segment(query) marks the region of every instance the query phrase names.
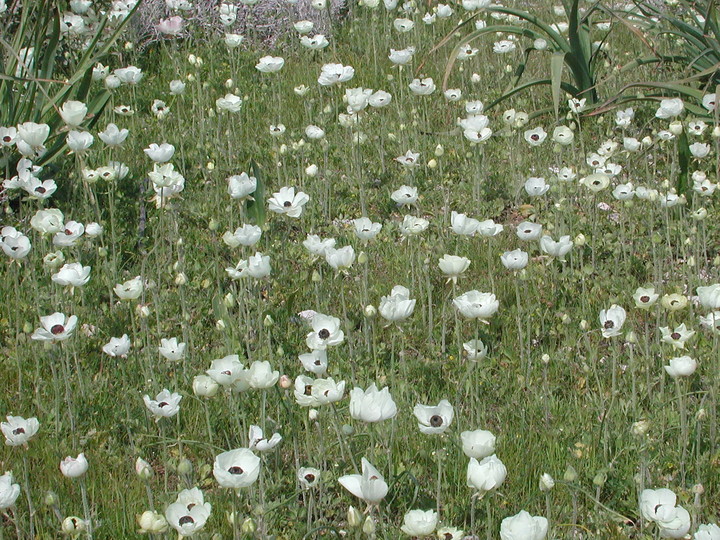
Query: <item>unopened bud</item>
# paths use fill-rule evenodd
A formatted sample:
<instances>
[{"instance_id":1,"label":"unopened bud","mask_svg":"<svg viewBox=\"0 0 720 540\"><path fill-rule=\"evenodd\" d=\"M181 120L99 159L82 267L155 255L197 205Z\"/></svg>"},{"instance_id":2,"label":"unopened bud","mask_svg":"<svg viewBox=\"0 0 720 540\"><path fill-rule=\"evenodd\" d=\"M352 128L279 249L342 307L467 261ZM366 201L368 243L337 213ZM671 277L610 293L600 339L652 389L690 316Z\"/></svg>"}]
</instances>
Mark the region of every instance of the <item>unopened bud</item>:
<instances>
[{"instance_id":1,"label":"unopened bud","mask_svg":"<svg viewBox=\"0 0 720 540\"><path fill-rule=\"evenodd\" d=\"M375 534L376 528L375 522L374 521L371 516L367 516L362 528L363 533L367 535L371 535Z\"/></svg>"},{"instance_id":2,"label":"unopened bud","mask_svg":"<svg viewBox=\"0 0 720 540\"><path fill-rule=\"evenodd\" d=\"M316 421L318 417L318 413L319 414L317 410L313 408L310 408L308 412L308 417L310 421Z\"/></svg>"},{"instance_id":3,"label":"unopened bud","mask_svg":"<svg viewBox=\"0 0 720 540\"><path fill-rule=\"evenodd\" d=\"M347 517L348 525L352 528L356 528L362 525L362 516L358 510L354 506L349 506L347 513Z\"/></svg>"},{"instance_id":4,"label":"unopened bud","mask_svg":"<svg viewBox=\"0 0 720 540\"><path fill-rule=\"evenodd\" d=\"M245 535L253 535L257 528L255 522L252 518L248 517L243 522L241 528L241 532Z\"/></svg>"},{"instance_id":5,"label":"unopened bud","mask_svg":"<svg viewBox=\"0 0 720 540\"><path fill-rule=\"evenodd\" d=\"M290 378L287 375L283 374L279 379L279 384L281 388L286 389L290 388L292 386L292 382Z\"/></svg>"},{"instance_id":6,"label":"unopened bud","mask_svg":"<svg viewBox=\"0 0 720 540\"><path fill-rule=\"evenodd\" d=\"M185 458L178 463L177 469L177 473L184 475L188 475L192 473L193 469L192 463L189 459Z\"/></svg>"},{"instance_id":7,"label":"unopened bud","mask_svg":"<svg viewBox=\"0 0 720 540\"><path fill-rule=\"evenodd\" d=\"M539 487L541 491L549 491L555 486L555 482L551 475L547 473L541 475L539 482Z\"/></svg>"},{"instance_id":8,"label":"unopened bud","mask_svg":"<svg viewBox=\"0 0 720 540\"><path fill-rule=\"evenodd\" d=\"M568 465L565 471L563 476L563 480L566 482L571 483L576 481L578 477L578 473L572 465Z\"/></svg>"}]
</instances>

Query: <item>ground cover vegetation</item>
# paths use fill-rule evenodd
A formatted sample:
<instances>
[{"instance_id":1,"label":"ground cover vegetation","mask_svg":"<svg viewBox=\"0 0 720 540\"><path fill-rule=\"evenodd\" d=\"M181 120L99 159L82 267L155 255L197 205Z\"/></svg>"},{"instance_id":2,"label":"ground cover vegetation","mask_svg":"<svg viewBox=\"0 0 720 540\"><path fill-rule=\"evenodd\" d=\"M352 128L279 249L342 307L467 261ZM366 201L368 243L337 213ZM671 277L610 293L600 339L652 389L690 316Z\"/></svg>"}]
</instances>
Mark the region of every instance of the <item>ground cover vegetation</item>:
<instances>
[{"instance_id":1,"label":"ground cover vegetation","mask_svg":"<svg viewBox=\"0 0 720 540\"><path fill-rule=\"evenodd\" d=\"M719 424L720 374L720 245L716 199L720 129L716 104L718 29L714 2L449 2L374 0L327 5L324 0L281 6L285 27L276 33L260 3L90 1L0 2L3 69L0 78L1 204L0 410L5 444L0 451L0 537L175 538L468 538L509 539L720 538Z\"/></svg>"}]
</instances>

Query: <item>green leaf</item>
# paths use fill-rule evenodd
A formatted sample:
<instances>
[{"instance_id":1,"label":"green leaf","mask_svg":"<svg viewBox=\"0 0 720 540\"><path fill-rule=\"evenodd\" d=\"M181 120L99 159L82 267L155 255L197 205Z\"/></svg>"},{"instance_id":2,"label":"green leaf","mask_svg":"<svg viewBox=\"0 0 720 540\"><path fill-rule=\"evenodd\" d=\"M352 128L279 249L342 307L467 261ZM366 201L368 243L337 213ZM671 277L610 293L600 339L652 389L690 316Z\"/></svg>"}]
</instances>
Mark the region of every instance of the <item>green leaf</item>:
<instances>
[{"instance_id":1,"label":"green leaf","mask_svg":"<svg viewBox=\"0 0 720 540\"><path fill-rule=\"evenodd\" d=\"M550 60L551 82L553 105L556 121L559 119L559 111L560 95L562 79L562 72L564 63L565 53L557 52L552 55Z\"/></svg>"},{"instance_id":2,"label":"green leaf","mask_svg":"<svg viewBox=\"0 0 720 540\"><path fill-rule=\"evenodd\" d=\"M687 136L684 130L683 131L678 138L678 157L679 171L676 186L676 191L679 196L689 192L689 165L691 157Z\"/></svg>"}]
</instances>

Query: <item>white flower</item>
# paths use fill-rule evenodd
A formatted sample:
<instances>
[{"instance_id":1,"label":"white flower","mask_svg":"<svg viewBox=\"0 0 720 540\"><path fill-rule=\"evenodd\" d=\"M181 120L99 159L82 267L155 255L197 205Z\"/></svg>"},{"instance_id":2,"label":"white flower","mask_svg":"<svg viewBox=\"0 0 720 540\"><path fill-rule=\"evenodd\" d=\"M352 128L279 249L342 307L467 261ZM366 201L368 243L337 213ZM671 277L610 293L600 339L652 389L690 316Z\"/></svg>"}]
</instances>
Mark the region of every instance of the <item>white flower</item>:
<instances>
[{"instance_id":1,"label":"white flower","mask_svg":"<svg viewBox=\"0 0 720 540\"><path fill-rule=\"evenodd\" d=\"M256 450L260 452L267 452L275 448L282 440L282 436L278 433L274 433L269 439L264 437L262 429L258 426L252 424L249 429L249 450Z\"/></svg>"},{"instance_id":2,"label":"white flower","mask_svg":"<svg viewBox=\"0 0 720 540\"><path fill-rule=\"evenodd\" d=\"M37 433L40 425L36 417L26 419L19 416L6 416L7 422L0 423L0 429L6 439L6 445L11 446L17 446L26 445L29 440Z\"/></svg>"},{"instance_id":3,"label":"white flower","mask_svg":"<svg viewBox=\"0 0 720 540\"><path fill-rule=\"evenodd\" d=\"M159 354L169 361L178 362L184 358L186 347L186 343L179 343L177 338L174 337L169 339L161 338L161 344L158 348Z\"/></svg>"},{"instance_id":4,"label":"white flower","mask_svg":"<svg viewBox=\"0 0 720 540\"><path fill-rule=\"evenodd\" d=\"M462 432L460 436L461 437L462 449L466 456L471 458L482 459L494 454L496 438L490 431L480 430Z\"/></svg>"},{"instance_id":5,"label":"white flower","mask_svg":"<svg viewBox=\"0 0 720 540\"><path fill-rule=\"evenodd\" d=\"M279 192L274 193L272 198L268 202L270 210L276 213L285 214L290 217L297 218L301 216L305 204L309 201L310 197L302 191L295 192L295 187L282 187Z\"/></svg>"},{"instance_id":6,"label":"white flower","mask_svg":"<svg viewBox=\"0 0 720 540\"><path fill-rule=\"evenodd\" d=\"M340 328L340 321L338 318L319 313L316 313L311 322L313 331L308 334L306 338L306 343L309 348L313 350L320 350L325 349L329 346L334 346L344 342L344 333Z\"/></svg>"},{"instance_id":7,"label":"white flower","mask_svg":"<svg viewBox=\"0 0 720 540\"><path fill-rule=\"evenodd\" d=\"M406 319L413 313L416 302L416 299L410 299L410 293L408 289L402 286L398 285L392 288L390 296L383 296L380 301L379 307L379 311L382 317L391 322L397 323Z\"/></svg>"},{"instance_id":8,"label":"white flower","mask_svg":"<svg viewBox=\"0 0 720 540\"><path fill-rule=\"evenodd\" d=\"M356 235L362 240L370 240L376 237L382 228L382 224L372 222L368 217L362 217L354 220L353 222Z\"/></svg>"},{"instance_id":9,"label":"white flower","mask_svg":"<svg viewBox=\"0 0 720 540\"><path fill-rule=\"evenodd\" d=\"M436 88L435 84L432 78L428 77L423 79L414 79L409 85L410 90L417 95L424 95L424 96L432 94Z\"/></svg>"},{"instance_id":10,"label":"white flower","mask_svg":"<svg viewBox=\"0 0 720 540\"><path fill-rule=\"evenodd\" d=\"M111 337L109 342L101 347L104 353L112 357L126 357L130 349L131 342L127 334L123 334L121 338Z\"/></svg>"},{"instance_id":11,"label":"white flower","mask_svg":"<svg viewBox=\"0 0 720 540\"><path fill-rule=\"evenodd\" d=\"M42 328L37 328L31 336L31 339L41 341L50 341L52 342L65 340L71 337L77 324L77 316L66 317L63 313L56 312L50 315L40 317Z\"/></svg>"},{"instance_id":12,"label":"white flower","mask_svg":"<svg viewBox=\"0 0 720 540\"><path fill-rule=\"evenodd\" d=\"M494 454L479 461L473 457L470 460L467 471L467 486L475 489L482 494L496 488L504 482L507 474L507 470L502 461Z\"/></svg>"},{"instance_id":13,"label":"white flower","mask_svg":"<svg viewBox=\"0 0 720 540\"><path fill-rule=\"evenodd\" d=\"M391 195L391 199L399 205L397 206L409 206L413 205L417 202L418 196L418 191L416 187L406 186L408 185L402 185L398 190L394 191Z\"/></svg>"},{"instance_id":14,"label":"white flower","mask_svg":"<svg viewBox=\"0 0 720 540\"><path fill-rule=\"evenodd\" d=\"M376 468L363 457L362 460L362 474L355 474L342 476L337 480L342 486L355 496L364 500L370 504L378 504L387 494L389 488L383 477Z\"/></svg>"},{"instance_id":15,"label":"white flower","mask_svg":"<svg viewBox=\"0 0 720 540\"><path fill-rule=\"evenodd\" d=\"M60 466L61 473L66 477L71 478L77 478L83 476L86 472L89 465L84 453L81 453L75 458L68 456L61 461Z\"/></svg>"},{"instance_id":16,"label":"white flower","mask_svg":"<svg viewBox=\"0 0 720 540\"><path fill-rule=\"evenodd\" d=\"M435 530L438 520L437 512L430 510L425 511L421 510L409 510L404 516L404 522L401 528L402 532L411 537L419 537L431 535Z\"/></svg>"},{"instance_id":17,"label":"white flower","mask_svg":"<svg viewBox=\"0 0 720 540\"><path fill-rule=\"evenodd\" d=\"M527 512L523 510L517 514L503 519L501 523L500 532L500 540L541 540L545 539L548 531L548 520L542 516L532 516Z\"/></svg>"},{"instance_id":18,"label":"white flower","mask_svg":"<svg viewBox=\"0 0 720 540\"><path fill-rule=\"evenodd\" d=\"M351 417L356 420L360 420L364 422L373 423L393 418L397 413L397 407L389 392L387 386L380 391L373 382L366 390L358 387L353 388L350 392L350 403L349 408Z\"/></svg>"},{"instance_id":19,"label":"white flower","mask_svg":"<svg viewBox=\"0 0 720 540\"><path fill-rule=\"evenodd\" d=\"M171 417L177 415L180 409L179 406L182 396L177 393L170 393L168 389L164 389L156 395L155 399L151 399L147 394L143 396L144 403L151 413L155 415L158 420L161 417Z\"/></svg>"},{"instance_id":20,"label":"white flower","mask_svg":"<svg viewBox=\"0 0 720 540\"><path fill-rule=\"evenodd\" d=\"M603 337L608 338L617 336L621 334L621 330L626 318L626 311L620 306L613 304L608 310L601 310L599 318Z\"/></svg>"},{"instance_id":21,"label":"white flower","mask_svg":"<svg viewBox=\"0 0 720 540\"><path fill-rule=\"evenodd\" d=\"M429 221L423 218L416 217L411 215L404 215L403 221L400 225L400 231L403 236L411 236L419 234L425 230L426 230L429 225Z\"/></svg>"},{"instance_id":22,"label":"white flower","mask_svg":"<svg viewBox=\"0 0 720 540\"><path fill-rule=\"evenodd\" d=\"M418 426L421 432L425 434L439 434L445 432L452 422L454 415L454 410L451 404L446 400L441 400L437 406L430 406L418 404L414 407L413 412L419 423Z\"/></svg>"},{"instance_id":23,"label":"white flower","mask_svg":"<svg viewBox=\"0 0 720 540\"><path fill-rule=\"evenodd\" d=\"M255 66L258 71L265 73L272 73L277 72L283 67L285 62L282 57L274 57L269 55L261 58Z\"/></svg>"},{"instance_id":24,"label":"white flower","mask_svg":"<svg viewBox=\"0 0 720 540\"><path fill-rule=\"evenodd\" d=\"M0 510L4 510L13 506L20 493L20 488L19 484L13 483L12 473L7 472L0 477Z\"/></svg>"},{"instance_id":25,"label":"white flower","mask_svg":"<svg viewBox=\"0 0 720 540\"><path fill-rule=\"evenodd\" d=\"M681 114L684 109L684 104L681 98L667 98L661 100L660 105L655 114L656 118L663 119L667 119L675 117Z\"/></svg>"},{"instance_id":26,"label":"white flower","mask_svg":"<svg viewBox=\"0 0 720 540\"><path fill-rule=\"evenodd\" d=\"M697 368L697 361L688 356L674 357L669 361L669 365L663 367L671 378L675 379L679 377L687 377L693 374Z\"/></svg>"},{"instance_id":27,"label":"white flower","mask_svg":"<svg viewBox=\"0 0 720 540\"><path fill-rule=\"evenodd\" d=\"M318 79L318 83L322 86L330 86L348 81L353 78L355 71L351 66L345 66L341 64L326 64L322 66L321 73Z\"/></svg>"}]
</instances>

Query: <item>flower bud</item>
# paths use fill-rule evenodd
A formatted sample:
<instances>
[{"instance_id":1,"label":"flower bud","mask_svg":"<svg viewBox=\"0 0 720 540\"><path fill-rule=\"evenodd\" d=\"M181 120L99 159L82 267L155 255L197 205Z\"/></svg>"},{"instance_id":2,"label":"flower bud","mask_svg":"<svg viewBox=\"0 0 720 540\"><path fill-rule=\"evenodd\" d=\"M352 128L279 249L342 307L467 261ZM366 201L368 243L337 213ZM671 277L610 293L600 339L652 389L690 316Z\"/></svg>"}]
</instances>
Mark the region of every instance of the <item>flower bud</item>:
<instances>
[{"instance_id":1,"label":"flower bud","mask_svg":"<svg viewBox=\"0 0 720 540\"><path fill-rule=\"evenodd\" d=\"M541 491L549 491L555 486L555 482L551 475L547 473L541 475L539 482L539 487Z\"/></svg>"},{"instance_id":2,"label":"flower bud","mask_svg":"<svg viewBox=\"0 0 720 540\"><path fill-rule=\"evenodd\" d=\"M631 427L631 433L634 435L639 437L647 434L650 428L650 422L647 420L639 420L641 421L634 422Z\"/></svg>"},{"instance_id":3,"label":"flower bud","mask_svg":"<svg viewBox=\"0 0 720 540\"><path fill-rule=\"evenodd\" d=\"M374 534L376 530L376 526L374 521L371 516L367 516L362 528L363 533L367 535L372 535Z\"/></svg>"},{"instance_id":4,"label":"flower bud","mask_svg":"<svg viewBox=\"0 0 720 540\"><path fill-rule=\"evenodd\" d=\"M348 525L352 528L356 528L362 525L362 516L359 511L352 506L349 506L347 513L347 517Z\"/></svg>"},{"instance_id":5,"label":"flower bud","mask_svg":"<svg viewBox=\"0 0 720 540\"><path fill-rule=\"evenodd\" d=\"M585 330L588 328L588 324L586 320L584 320L584 319L580 321L580 329L584 331Z\"/></svg>"},{"instance_id":6,"label":"flower bud","mask_svg":"<svg viewBox=\"0 0 720 540\"><path fill-rule=\"evenodd\" d=\"M186 284L187 282L187 277L185 273L181 272L176 275L176 276L174 281L177 286L181 286Z\"/></svg>"},{"instance_id":7,"label":"flower bud","mask_svg":"<svg viewBox=\"0 0 720 540\"><path fill-rule=\"evenodd\" d=\"M434 153L436 157L441 157L444 153L444 147L440 144L438 144L435 148Z\"/></svg>"},{"instance_id":8,"label":"flower bud","mask_svg":"<svg viewBox=\"0 0 720 540\"><path fill-rule=\"evenodd\" d=\"M625 338L625 342L629 344L637 344L638 341L636 333L634 331L630 331L626 333Z\"/></svg>"},{"instance_id":9,"label":"flower bud","mask_svg":"<svg viewBox=\"0 0 720 540\"><path fill-rule=\"evenodd\" d=\"M671 122L668 128L668 132L669 131L676 136L681 134L683 130L683 126L681 121L677 120L674 120L676 121Z\"/></svg>"},{"instance_id":10,"label":"flower bud","mask_svg":"<svg viewBox=\"0 0 720 540\"><path fill-rule=\"evenodd\" d=\"M192 463L189 459L185 458L179 461L177 468L177 473L184 475L188 475L192 473L193 469Z\"/></svg>"},{"instance_id":11,"label":"flower bud","mask_svg":"<svg viewBox=\"0 0 720 540\"><path fill-rule=\"evenodd\" d=\"M593 480L593 484L598 487L603 487L607 480L607 472L604 468L603 470L601 470L594 476Z\"/></svg>"},{"instance_id":12,"label":"flower bud","mask_svg":"<svg viewBox=\"0 0 720 540\"><path fill-rule=\"evenodd\" d=\"M308 412L308 416L310 421L316 421L318 417L318 413L319 414L317 410L313 408L310 408Z\"/></svg>"},{"instance_id":13,"label":"flower bud","mask_svg":"<svg viewBox=\"0 0 720 540\"><path fill-rule=\"evenodd\" d=\"M368 262L368 258L367 254L363 251L358 255L358 259L357 259L359 264L365 264Z\"/></svg>"},{"instance_id":14,"label":"flower bud","mask_svg":"<svg viewBox=\"0 0 720 540\"><path fill-rule=\"evenodd\" d=\"M720 138L720 126L715 126L712 131L712 137L716 138Z\"/></svg>"},{"instance_id":15,"label":"flower bud","mask_svg":"<svg viewBox=\"0 0 720 540\"><path fill-rule=\"evenodd\" d=\"M142 534L162 534L168 529L168 523L163 515L153 511L148 510L136 518L140 528L139 533Z\"/></svg>"},{"instance_id":16,"label":"flower bud","mask_svg":"<svg viewBox=\"0 0 720 540\"><path fill-rule=\"evenodd\" d=\"M284 389L288 389L292 386L292 382L289 376L288 376L284 374L279 378L279 386Z\"/></svg>"},{"instance_id":17,"label":"flower bud","mask_svg":"<svg viewBox=\"0 0 720 540\"><path fill-rule=\"evenodd\" d=\"M82 519L78 517L74 516L69 516L63 520L61 527L62 532L69 535L76 535L86 530L87 528L87 523Z\"/></svg>"},{"instance_id":18,"label":"flower bud","mask_svg":"<svg viewBox=\"0 0 720 540\"><path fill-rule=\"evenodd\" d=\"M224 296L223 301L223 303L226 308L232 308L235 304L235 299L232 293L228 293Z\"/></svg>"},{"instance_id":19,"label":"flower bud","mask_svg":"<svg viewBox=\"0 0 720 540\"><path fill-rule=\"evenodd\" d=\"M317 283L321 282L321 277L319 273L317 270L313 270L311 279L313 283Z\"/></svg>"},{"instance_id":20,"label":"flower bud","mask_svg":"<svg viewBox=\"0 0 720 540\"><path fill-rule=\"evenodd\" d=\"M577 472L572 465L568 465L565 471L563 476L563 480L566 482L571 483L576 481L578 477L578 473Z\"/></svg>"},{"instance_id":21,"label":"flower bud","mask_svg":"<svg viewBox=\"0 0 720 540\"><path fill-rule=\"evenodd\" d=\"M436 168L438 164L436 159L432 158L434 159L429 160L427 164L428 168L433 169L435 169Z\"/></svg>"},{"instance_id":22,"label":"flower bud","mask_svg":"<svg viewBox=\"0 0 720 540\"><path fill-rule=\"evenodd\" d=\"M48 490L45 495L44 500L45 505L52 507L57 505L59 500L57 495L54 491Z\"/></svg>"},{"instance_id":23,"label":"flower bud","mask_svg":"<svg viewBox=\"0 0 720 540\"><path fill-rule=\"evenodd\" d=\"M366 318L372 318L376 315L377 311L375 307L372 305L367 305L364 310L364 314Z\"/></svg>"},{"instance_id":24,"label":"flower bud","mask_svg":"<svg viewBox=\"0 0 720 540\"><path fill-rule=\"evenodd\" d=\"M550 360L550 356L547 354L543 354L541 358L541 360L545 365L549 364Z\"/></svg>"},{"instance_id":25,"label":"flower bud","mask_svg":"<svg viewBox=\"0 0 720 540\"><path fill-rule=\"evenodd\" d=\"M209 221L209 225L208 226L211 231L217 231L219 227L219 222L213 218Z\"/></svg>"},{"instance_id":26,"label":"flower bud","mask_svg":"<svg viewBox=\"0 0 720 540\"><path fill-rule=\"evenodd\" d=\"M241 527L241 531L244 535L253 536L257 528L254 520L250 516L243 521Z\"/></svg>"},{"instance_id":27,"label":"flower bud","mask_svg":"<svg viewBox=\"0 0 720 540\"><path fill-rule=\"evenodd\" d=\"M268 314L269 315L266 315L263 321L263 325L265 328L269 328L273 326L274 322L273 318Z\"/></svg>"},{"instance_id":28,"label":"flower bud","mask_svg":"<svg viewBox=\"0 0 720 540\"><path fill-rule=\"evenodd\" d=\"M153 475L153 470L150 464L146 461L140 457L137 457L135 464L135 469L136 473L140 479L145 480L150 479Z\"/></svg>"},{"instance_id":29,"label":"flower bud","mask_svg":"<svg viewBox=\"0 0 720 540\"><path fill-rule=\"evenodd\" d=\"M580 233L575 237L574 241L574 245L580 247L585 245L586 241L586 237L581 233Z\"/></svg>"},{"instance_id":30,"label":"flower bud","mask_svg":"<svg viewBox=\"0 0 720 540\"><path fill-rule=\"evenodd\" d=\"M215 324L216 329L219 331L224 331L226 328L226 324L224 320L222 319L218 319Z\"/></svg>"},{"instance_id":31,"label":"flower bud","mask_svg":"<svg viewBox=\"0 0 720 540\"><path fill-rule=\"evenodd\" d=\"M199 397L212 397L216 395L219 388L219 384L210 377L206 375L199 375L194 377L192 386L194 394Z\"/></svg>"}]
</instances>

